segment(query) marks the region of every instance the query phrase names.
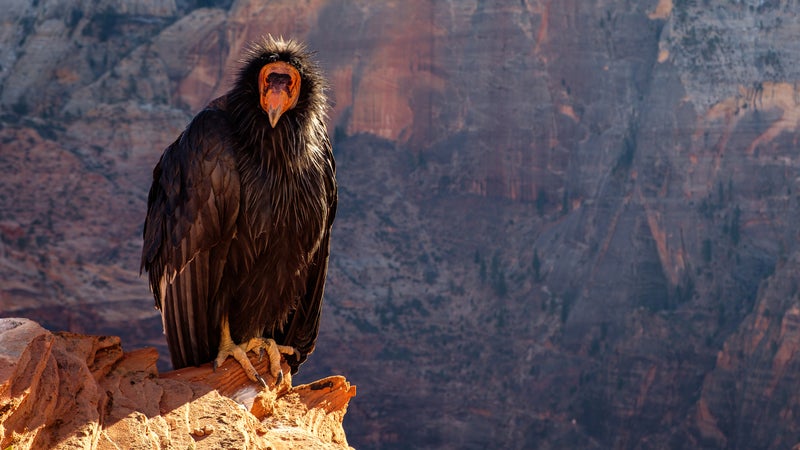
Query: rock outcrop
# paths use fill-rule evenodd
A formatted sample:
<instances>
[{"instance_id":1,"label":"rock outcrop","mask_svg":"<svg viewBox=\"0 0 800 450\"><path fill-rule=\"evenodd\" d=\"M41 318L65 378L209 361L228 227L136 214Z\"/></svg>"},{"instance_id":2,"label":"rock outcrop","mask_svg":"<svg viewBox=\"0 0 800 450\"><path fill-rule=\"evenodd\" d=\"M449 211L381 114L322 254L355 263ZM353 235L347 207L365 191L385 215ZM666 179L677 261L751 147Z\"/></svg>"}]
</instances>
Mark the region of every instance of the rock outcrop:
<instances>
[{"instance_id":1,"label":"rock outcrop","mask_svg":"<svg viewBox=\"0 0 800 450\"><path fill-rule=\"evenodd\" d=\"M124 353L119 337L110 336L90 336L64 332L51 333L29 319L0 318L0 449L112 449L127 448L172 449L200 448L215 449L349 449L342 422L349 401L356 391L342 376L332 376L307 385L291 386L291 376L286 376L280 385L267 390L259 390L230 359L214 372L209 365L159 374L156 368L157 352L152 347ZM257 369L264 374L266 361L256 362Z\"/></svg>"}]
</instances>

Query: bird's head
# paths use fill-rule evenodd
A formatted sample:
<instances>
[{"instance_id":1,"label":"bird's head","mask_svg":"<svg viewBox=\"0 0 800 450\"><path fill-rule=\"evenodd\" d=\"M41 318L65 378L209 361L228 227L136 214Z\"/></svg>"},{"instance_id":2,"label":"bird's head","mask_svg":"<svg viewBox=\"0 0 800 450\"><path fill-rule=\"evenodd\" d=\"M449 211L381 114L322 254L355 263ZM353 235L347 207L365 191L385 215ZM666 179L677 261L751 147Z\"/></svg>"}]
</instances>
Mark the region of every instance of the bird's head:
<instances>
[{"instance_id":1,"label":"bird's head","mask_svg":"<svg viewBox=\"0 0 800 450\"><path fill-rule=\"evenodd\" d=\"M261 69L258 76L258 81L260 97L260 106L268 116L270 125L274 128L283 114L297 105L301 84L301 78L297 69L289 63L277 60L266 64Z\"/></svg>"},{"instance_id":2,"label":"bird's head","mask_svg":"<svg viewBox=\"0 0 800 450\"><path fill-rule=\"evenodd\" d=\"M241 71L234 92L242 104L252 105L253 111L262 111L273 130L283 118L291 111L295 117L307 117L317 112L323 117L328 105L324 94L325 82L317 65L304 45L296 41L268 36L253 43L246 52Z\"/></svg>"}]
</instances>

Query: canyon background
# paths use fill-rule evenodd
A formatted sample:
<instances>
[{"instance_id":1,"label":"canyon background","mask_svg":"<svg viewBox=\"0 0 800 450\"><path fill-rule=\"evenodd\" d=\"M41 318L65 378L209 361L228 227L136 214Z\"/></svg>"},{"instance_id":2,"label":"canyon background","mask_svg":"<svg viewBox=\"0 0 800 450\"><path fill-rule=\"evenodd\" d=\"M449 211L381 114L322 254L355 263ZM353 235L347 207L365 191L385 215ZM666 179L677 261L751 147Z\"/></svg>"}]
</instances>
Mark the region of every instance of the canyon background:
<instances>
[{"instance_id":1,"label":"canyon background","mask_svg":"<svg viewBox=\"0 0 800 450\"><path fill-rule=\"evenodd\" d=\"M5 0L0 17L0 316L32 318L52 330L120 336L128 351L152 345L160 351L162 372L170 368L159 316L139 267L142 228L152 169L163 150L207 102L228 89L245 43L267 33L305 40L316 52L331 82L330 128L337 164L340 195L318 347L297 376L297 383L339 373L359 387L345 420L348 442L356 448L789 448L800 442L800 249L798 245L800 193L800 64L800 3L793 0L524 0L517 2L412 0L405 2L352 1L110 0Z\"/></svg>"}]
</instances>

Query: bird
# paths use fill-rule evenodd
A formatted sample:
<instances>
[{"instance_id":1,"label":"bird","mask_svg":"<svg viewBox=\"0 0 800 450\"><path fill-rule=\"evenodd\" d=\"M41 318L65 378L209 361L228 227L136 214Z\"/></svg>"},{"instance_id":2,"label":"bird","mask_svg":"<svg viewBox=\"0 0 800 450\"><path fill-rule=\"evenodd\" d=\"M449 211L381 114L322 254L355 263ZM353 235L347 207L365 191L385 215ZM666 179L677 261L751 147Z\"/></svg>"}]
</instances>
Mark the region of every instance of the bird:
<instances>
[{"instance_id":1,"label":"bird","mask_svg":"<svg viewBox=\"0 0 800 450\"><path fill-rule=\"evenodd\" d=\"M301 41L268 35L254 41L247 47L229 92L209 102L165 150L153 170L144 225L140 273L147 272L149 286L159 310L174 369L211 363L215 371L229 356L238 361L249 378L267 389L267 383L250 362L247 351L269 356L270 374L279 385L284 377L279 361L283 354L293 375L316 347L330 250L330 236L338 202L335 161L325 123L330 106L326 94L328 84L313 53Z\"/></svg>"}]
</instances>

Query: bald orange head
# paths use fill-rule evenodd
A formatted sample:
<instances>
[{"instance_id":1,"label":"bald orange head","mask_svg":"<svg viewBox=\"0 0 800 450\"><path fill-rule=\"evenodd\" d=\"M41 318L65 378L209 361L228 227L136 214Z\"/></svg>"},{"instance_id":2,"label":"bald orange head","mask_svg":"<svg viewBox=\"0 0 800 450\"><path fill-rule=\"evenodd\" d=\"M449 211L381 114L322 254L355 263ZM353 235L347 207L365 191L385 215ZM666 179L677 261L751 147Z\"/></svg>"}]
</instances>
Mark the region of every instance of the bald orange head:
<instances>
[{"instance_id":1,"label":"bald orange head","mask_svg":"<svg viewBox=\"0 0 800 450\"><path fill-rule=\"evenodd\" d=\"M301 81L299 71L289 63L278 61L264 65L258 76L261 108L267 113L271 125L274 129L282 114L296 106L299 96Z\"/></svg>"}]
</instances>

